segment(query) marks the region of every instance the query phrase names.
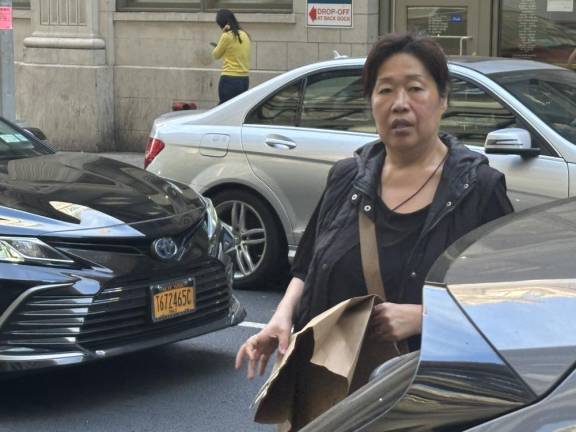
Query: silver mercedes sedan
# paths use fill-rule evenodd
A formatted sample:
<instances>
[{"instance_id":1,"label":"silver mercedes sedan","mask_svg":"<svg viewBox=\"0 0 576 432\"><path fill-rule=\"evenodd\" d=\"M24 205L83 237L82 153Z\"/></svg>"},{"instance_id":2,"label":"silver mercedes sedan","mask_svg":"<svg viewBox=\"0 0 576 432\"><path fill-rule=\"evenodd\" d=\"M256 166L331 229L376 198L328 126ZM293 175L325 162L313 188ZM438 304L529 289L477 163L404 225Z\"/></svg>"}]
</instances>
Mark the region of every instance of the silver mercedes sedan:
<instances>
[{"instance_id":1,"label":"silver mercedes sedan","mask_svg":"<svg viewBox=\"0 0 576 432\"><path fill-rule=\"evenodd\" d=\"M148 144L145 163L149 171L191 186L213 200L220 216L232 226L237 239L236 287L255 286L276 274L293 254L324 187L328 170L337 160L351 156L355 149L378 138L368 102L363 96L361 75L364 59L337 59L304 66L282 74L211 110L168 113L155 120ZM491 165L506 174L510 197L517 210L576 194L576 74L566 69L529 60L473 57L450 58L451 90L449 106L441 125L442 130L450 133L475 150L488 154Z\"/></svg>"}]
</instances>

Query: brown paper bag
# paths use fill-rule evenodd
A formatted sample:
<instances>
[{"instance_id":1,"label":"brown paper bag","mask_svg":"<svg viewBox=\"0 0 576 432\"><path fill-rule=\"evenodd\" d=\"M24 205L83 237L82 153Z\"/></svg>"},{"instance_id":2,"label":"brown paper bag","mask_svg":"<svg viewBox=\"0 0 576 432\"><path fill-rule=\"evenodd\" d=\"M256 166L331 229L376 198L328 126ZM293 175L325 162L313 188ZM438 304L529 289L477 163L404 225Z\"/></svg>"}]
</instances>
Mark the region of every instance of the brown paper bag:
<instances>
[{"instance_id":1,"label":"brown paper bag","mask_svg":"<svg viewBox=\"0 0 576 432\"><path fill-rule=\"evenodd\" d=\"M255 402L258 406L255 415L255 421L261 423L277 423L280 431L296 431L343 399L350 393L366 383L372 370L385 361L399 354L395 344L384 344L364 343L368 323L374 304L380 300L376 297L370 296L356 297L342 302L314 318L300 331L293 335L285 355L277 361L269 378L257 394Z\"/></svg>"}]
</instances>

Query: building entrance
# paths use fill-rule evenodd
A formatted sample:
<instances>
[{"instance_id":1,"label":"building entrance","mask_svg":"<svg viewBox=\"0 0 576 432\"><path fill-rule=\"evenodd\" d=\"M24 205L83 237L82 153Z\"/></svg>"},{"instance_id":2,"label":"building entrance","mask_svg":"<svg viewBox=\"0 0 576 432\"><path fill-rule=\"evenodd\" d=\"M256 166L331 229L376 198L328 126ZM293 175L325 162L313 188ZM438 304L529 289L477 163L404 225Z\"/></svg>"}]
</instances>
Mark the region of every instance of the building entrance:
<instances>
[{"instance_id":1,"label":"building entrance","mask_svg":"<svg viewBox=\"0 0 576 432\"><path fill-rule=\"evenodd\" d=\"M395 31L412 31L426 34L436 39L442 45L447 55L490 55L491 15L490 11L481 10L481 6L489 9L491 3L484 0L396 0L394 10L394 17L393 26Z\"/></svg>"}]
</instances>

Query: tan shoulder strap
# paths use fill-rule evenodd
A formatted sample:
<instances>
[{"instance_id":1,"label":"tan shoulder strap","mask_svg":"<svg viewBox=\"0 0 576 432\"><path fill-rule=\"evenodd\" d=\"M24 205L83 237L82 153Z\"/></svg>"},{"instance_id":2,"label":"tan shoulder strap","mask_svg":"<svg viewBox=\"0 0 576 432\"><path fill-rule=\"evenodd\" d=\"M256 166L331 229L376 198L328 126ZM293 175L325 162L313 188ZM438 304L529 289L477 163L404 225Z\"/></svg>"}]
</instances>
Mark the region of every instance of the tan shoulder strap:
<instances>
[{"instance_id":1,"label":"tan shoulder strap","mask_svg":"<svg viewBox=\"0 0 576 432\"><path fill-rule=\"evenodd\" d=\"M368 294L379 296L383 302L387 302L386 294L382 279L380 270L379 255L377 247L377 241L375 224L363 211L360 207L359 214L359 230L361 257L363 272ZM396 343L389 343L394 354L392 357L401 354L409 353L409 348L406 341L400 341Z\"/></svg>"},{"instance_id":2,"label":"tan shoulder strap","mask_svg":"<svg viewBox=\"0 0 576 432\"><path fill-rule=\"evenodd\" d=\"M363 273L368 293L379 296L384 302L387 301L386 294L381 275L380 268L379 257L376 238L376 230L374 222L368 217L360 206L358 224L359 222L359 233L362 265Z\"/></svg>"}]
</instances>

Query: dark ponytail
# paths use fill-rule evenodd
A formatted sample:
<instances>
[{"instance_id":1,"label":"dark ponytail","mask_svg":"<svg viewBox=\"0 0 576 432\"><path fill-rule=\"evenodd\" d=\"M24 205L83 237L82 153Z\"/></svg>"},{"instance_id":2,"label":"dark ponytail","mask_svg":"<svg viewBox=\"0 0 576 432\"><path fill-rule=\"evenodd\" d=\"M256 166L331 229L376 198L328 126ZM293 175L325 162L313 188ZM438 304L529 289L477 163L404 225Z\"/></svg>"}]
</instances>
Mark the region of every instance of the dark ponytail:
<instances>
[{"instance_id":1,"label":"dark ponytail","mask_svg":"<svg viewBox=\"0 0 576 432\"><path fill-rule=\"evenodd\" d=\"M232 31L234 35L241 44L242 42L239 32L241 28L234 14L230 10L226 9L219 9L216 15L216 22L222 30L228 25L228 31Z\"/></svg>"}]
</instances>

